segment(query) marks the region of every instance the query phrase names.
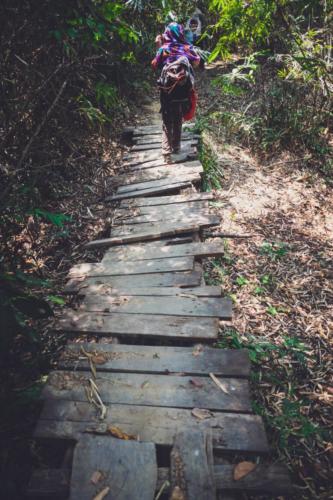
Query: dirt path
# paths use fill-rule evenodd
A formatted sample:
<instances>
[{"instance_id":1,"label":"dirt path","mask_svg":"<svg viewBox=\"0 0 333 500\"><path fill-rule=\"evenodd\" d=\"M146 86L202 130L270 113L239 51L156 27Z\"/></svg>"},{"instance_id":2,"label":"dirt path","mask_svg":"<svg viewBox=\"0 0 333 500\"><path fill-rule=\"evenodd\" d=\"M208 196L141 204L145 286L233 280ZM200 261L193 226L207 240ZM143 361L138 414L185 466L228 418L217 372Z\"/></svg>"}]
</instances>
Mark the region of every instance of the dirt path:
<instances>
[{"instance_id":1,"label":"dirt path","mask_svg":"<svg viewBox=\"0 0 333 500\"><path fill-rule=\"evenodd\" d=\"M216 140L216 130L204 130L205 141L212 147L220 173L220 202L215 208L223 218L220 228L216 232L249 235L246 239L224 239L226 252L223 259L212 261L206 272L212 284L220 283L234 300L234 318L230 327L223 327L220 346L248 347L257 366L254 388L257 398L257 412L266 418L266 424L271 430L272 443L277 454L288 463L296 474L303 498L330 498L329 485L329 462L333 451L329 443L328 429L332 411L332 389L330 372L333 318L332 306L333 208L332 190L316 173L302 169L302 161L295 162L283 155L271 164L261 162L244 147L236 142L221 143ZM199 85L201 97L201 113L205 113L214 99L209 72L201 80ZM214 112L219 109L217 103Z\"/></svg>"}]
</instances>

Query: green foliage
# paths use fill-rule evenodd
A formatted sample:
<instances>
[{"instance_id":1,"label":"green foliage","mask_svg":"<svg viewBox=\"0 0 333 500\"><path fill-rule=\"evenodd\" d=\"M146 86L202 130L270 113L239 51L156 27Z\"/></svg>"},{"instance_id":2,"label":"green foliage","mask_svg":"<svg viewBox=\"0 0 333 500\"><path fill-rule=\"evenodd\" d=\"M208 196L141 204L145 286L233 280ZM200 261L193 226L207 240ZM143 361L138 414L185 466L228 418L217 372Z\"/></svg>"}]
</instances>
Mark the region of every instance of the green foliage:
<instances>
[{"instance_id":1,"label":"green foliage","mask_svg":"<svg viewBox=\"0 0 333 500\"><path fill-rule=\"evenodd\" d=\"M218 161L212 150L206 145L202 144L199 151L199 157L204 169L203 186L204 191L210 191L213 189L221 189L221 178L223 177L223 173L221 169L218 164Z\"/></svg>"},{"instance_id":2,"label":"green foliage","mask_svg":"<svg viewBox=\"0 0 333 500\"><path fill-rule=\"evenodd\" d=\"M297 146L310 152L309 158L317 158L322 172L326 175L332 175L332 166L333 148L329 139L332 126L333 103L331 97L332 92L331 59L332 43L331 38L333 1L320 2L316 0L289 2L282 0L254 0L250 3L239 0L210 0L211 11L217 12L217 19L213 30L218 39L211 56L212 60L219 56L227 59L232 52L241 51L242 55L246 54L245 65L239 64L229 73L218 76L212 83L227 97L237 99L242 98L242 106L233 106L231 111L225 110L221 112L220 123L228 130L229 137L238 138L256 148L260 148L267 152L283 147ZM246 69L250 58L250 68Z\"/></svg>"},{"instance_id":3,"label":"green foliage","mask_svg":"<svg viewBox=\"0 0 333 500\"><path fill-rule=\"evenodd\" d=\"M280 242L279 243L271 242L273 243L264 242L261 247L260 252L264 255L266 255L270 257L274 260L278 260L285 256L287 254L288 250L288 245L284 243Z\"/></svg>"},{"instance_id":4,"label":"green foliage","mask_svg":"<svg viewBox=\"0 0 333 500\"><path fill-rule=\"evenodd\" d=\"M62 228L63 227L65 222L67 222L71 221L71 217L61 213L53 213L39 208L35 208L32 212L34 216L42 218L48 222L60 228Z\"/></svg>"}]
</instances>

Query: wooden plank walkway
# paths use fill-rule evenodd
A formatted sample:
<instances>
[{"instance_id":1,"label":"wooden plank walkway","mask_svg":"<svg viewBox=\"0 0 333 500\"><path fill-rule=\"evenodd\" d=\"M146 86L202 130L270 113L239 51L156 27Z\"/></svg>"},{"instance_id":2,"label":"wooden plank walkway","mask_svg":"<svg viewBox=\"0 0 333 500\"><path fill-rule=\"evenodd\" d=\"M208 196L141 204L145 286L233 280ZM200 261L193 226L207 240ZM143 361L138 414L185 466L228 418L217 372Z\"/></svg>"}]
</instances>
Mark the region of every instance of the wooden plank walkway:
<instances>
[{"instance_id":1,"label":"wooden plank walkway","mask_svg":"<svg viewBox=\"0 0 333 500\"><path fill-rule=\"evenodd\" d=\"M164 165L160 151L161 131L158 125L129 129L134 145L126 160L122 174L112 179L113 192L105 200L115 204L110 237L86 243L86 248L105 248L101 262L83 263L72 266L64 292L75 296L75 308L66 308L54 323L54 334L68 335L67 344L43 391L44 405L34 434L37 440L66 443L67 451L61 464L33 471L27 493L30 498L147 500L161 498L196 500L214 500L238 492L253 494L283 495L290 490L289 475L282 466L259 463L269 450L262 419L252 412L249 387L250 361L246 350L217 349L208 345L218 339L220 323L232 318L232 300L222 296L221 287L205 285L201 262L204 258L224 255L221 241L203 242L200 238L202 228L220 224L210 205L213 195L196 191L203 173L202 165L196 160L198 139L190 130L183 134L183 150L172 165ZM235 469L244 456L253 463L252 470L241 478L235 477Z\"/></svg>"}]
</instances>

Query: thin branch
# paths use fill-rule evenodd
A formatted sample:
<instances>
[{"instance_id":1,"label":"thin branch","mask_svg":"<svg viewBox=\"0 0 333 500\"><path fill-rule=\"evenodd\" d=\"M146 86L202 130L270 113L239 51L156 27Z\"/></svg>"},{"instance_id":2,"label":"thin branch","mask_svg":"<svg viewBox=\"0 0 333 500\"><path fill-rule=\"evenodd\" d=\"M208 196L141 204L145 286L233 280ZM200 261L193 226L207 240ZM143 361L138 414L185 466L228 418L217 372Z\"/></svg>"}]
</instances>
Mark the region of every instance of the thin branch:
<instances>
[{"instance_id":1,"label":"thin branch","mask_svg":"<svg viewBox=\"0 0 333 500\"><path fill-rule=\"evenodd\" d=\"M42 121L38 126L24 149L20 158L16 172L19 170L32 144L35 139L39 134L42 128L45 124L60 98L67 84L67 80L65 80L62 85L59 91L47 112L45 115L44 119Z\"/></svg>"}]
</instances>

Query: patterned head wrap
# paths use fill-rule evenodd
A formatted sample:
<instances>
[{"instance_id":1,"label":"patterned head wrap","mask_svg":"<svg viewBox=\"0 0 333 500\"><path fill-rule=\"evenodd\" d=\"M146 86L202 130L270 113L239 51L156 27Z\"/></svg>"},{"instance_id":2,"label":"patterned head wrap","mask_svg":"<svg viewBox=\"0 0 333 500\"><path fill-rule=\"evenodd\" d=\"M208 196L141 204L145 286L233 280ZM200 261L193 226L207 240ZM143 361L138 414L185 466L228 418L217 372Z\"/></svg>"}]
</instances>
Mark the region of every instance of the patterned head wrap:
<instances>
[{"instance_id":1,"label":"patterned head wrap","mask_svg":"<svg viewBox=\"0 0 333 500\"><path fill-rule=\"evenodd\" d=\"M175 22L171 22L167 27L163 35L163 44L156 54L156 56L152 62L154 68L162 66L167 63L174 62L179 58L184 56L191 62L199 62L200 58L192 46L186 41L183 26Z\"/></svg>"}]
</instances>

